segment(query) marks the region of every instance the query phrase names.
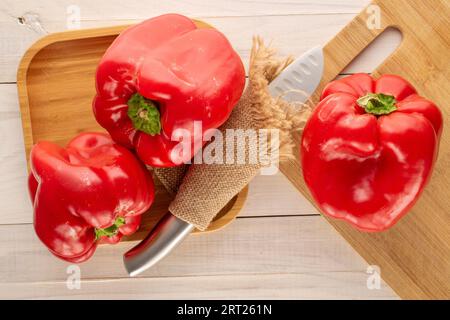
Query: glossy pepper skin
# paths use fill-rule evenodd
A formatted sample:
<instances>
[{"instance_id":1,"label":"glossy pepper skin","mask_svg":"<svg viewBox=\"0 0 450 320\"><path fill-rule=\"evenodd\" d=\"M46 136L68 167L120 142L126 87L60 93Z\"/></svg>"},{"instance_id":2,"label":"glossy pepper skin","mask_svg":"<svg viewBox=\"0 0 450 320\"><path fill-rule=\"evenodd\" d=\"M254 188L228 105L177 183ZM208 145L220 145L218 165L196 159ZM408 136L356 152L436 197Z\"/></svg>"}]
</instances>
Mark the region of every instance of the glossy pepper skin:
<instances>
[{"instance_id":1,"label":"glossy pepper skin","mask_svg":"<svg viewBox=\"0 0 450 320\"><path fill-rule=\"evenodd\" d=\"M347 221L362 231L376 232L389 228L408 212L418 198L431 174L437 155L442 128L442 116L440 110L431 102L417 95L416 90L406 80L394 75L383 75L377 81L367 74L356 74L327 84L323 92L320 101L307 123L302 137L301 156L304 179L320 209L327 215Z\"/></svg>"},{"instance_id":2,"label":"glossy pepper skin","mask_svg":"<svg viewBox=\"0 0 450 320\"><path fill-rule=\"evenodd\" d=\"M241 95L245 84L245 72L242 62L224 35L213 29L199 29L190 18L175 14L168 14L153 18L131 27L120 34L110 46L99 63L96 75L97 94L93 102L93 108L95 116L100 125L107 129L115 141L129 148L134 148L141 159L148 165L156 167L170 167L189 161L203 144L203 136L208 129L217 128L226 121ZM191 140L184 140L185 152L181 152L180 137L181 132L190 133ZM201 121L202 131L195 128L194 121Z\"/></svg>"},{"instance_id":3,"label":"glossy pepper skin","mask_svg":"<svg viewBox=\"0 0 450 320\"><path fill-rule=\"evenodd\" d=\"M29 176L29 189L34 208L34 227L39 238L55 256L67 261L78 263L89 259L93 254L99 242L116 243L125 235L133 234L139 227L142 215L152 204L154 196L154 187L151 175L140 161L127 149L114 143L109 135L101 133L82 133L69 142L65 149L51 142L39 142L32 149L30 155L31 172Z\"/></svg>"}]
</instances>

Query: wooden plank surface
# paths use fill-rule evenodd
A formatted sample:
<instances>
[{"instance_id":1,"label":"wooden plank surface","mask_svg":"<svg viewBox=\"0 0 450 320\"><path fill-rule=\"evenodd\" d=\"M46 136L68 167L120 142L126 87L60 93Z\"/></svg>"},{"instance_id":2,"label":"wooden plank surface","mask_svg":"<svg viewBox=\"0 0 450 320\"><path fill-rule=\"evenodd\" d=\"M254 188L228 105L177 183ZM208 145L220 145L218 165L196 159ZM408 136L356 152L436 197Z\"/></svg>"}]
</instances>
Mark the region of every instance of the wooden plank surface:
<instances>
[{"instance_id":1,"label":"wooden plank surface","mask_svg":"<svg viewBox=\"0 0 450 320\"><path fill-rule=\"evenodd\" d=\"M95 27L136 22L157 14L174 11L201 18L222 30L230 39L244 60L248 58L251 37L255 32L273 41L281 53L298 55L316 44L324 44L367 4L369 0L277 1L228 1L224 0L210 1L172 1L170 6L166 1L97 1L21 1L3 0L0 4L0 119L0 200L3 205L0 211L0 298L242 298L397 298L391 289L382 282L379 289L371 290L366 286L368 264L319 216L317 212L290 184L281 174L273 176L259 176L251 183L248 201L239 219L227 229L205 236L192 236L162 263L136 279L128 279L121 264L121 255L132 243L101 247L93 260L81 265L82 290L68 290L65 284L67 264L53 258L39 242L32 229L32 213L26 189L26 166L16 89L16 70L19 59L30 44L46 33L66 30L67 7L72 4L79 5L81 12L81 28ZM347 72L363 71L370 72L370 58Z\"/></svg>"},{"instance_id":2,"label":"wooden plank surface","mask_svg":"<svg viewBox=\"0 0 450 320\"><path fill-rule=\"evenodd\" d=\"M4 53L0 57L0 68L5 71L0 74L0 82L14 82L16 78L16 71L20 58L25 50L35 41L47 33L67 30L67 20L71 17L66 12L69 5L79 5L81 18L81 28L87 28L134 23L155 15L174 11L194 17L200 18L226 33L228 37L244 60L247 61L250 50L249 44L253 35L258 34L273 40L281 53L297 55L316 45L324 44L370 1L368 0L345 1L339 0L317 1L313 2L304 0L278 2L274 1L231 1L239 4L234 7L225 0L207 2L200 0L192 1L176 1L168 6L166 1L132 1L126 6L119 0L110 2L105 6L101 2L85 1L60 1L56 4L50 0L39 1L39 6L33 5L31 1L13 1L5 0L0 3L0 43Z\"/></svg>"},{"instance_id":3,"label":"wooden plank surface","mask_svg":"<svg viewBox=\"0 0 450 320\"><path fill-rule=\"evenodd\" d=\"M270 217L250 218L240 217L231 225L223 230L205 235L192 235L185 241L169 256L154 268L138 277L148 277L202 276L207 275L285 273L332 272L348 271L366 275L366 266L363 261L346 243L341 241L337 232L329 232L329 227L325 221L316 217L294 216L290 217ZM55 258L44 248L36 237L30 224L0 227L0 283L15 282L44 282L67 279L66 268L71 264ZM92 259L81 265L83 280L106 278L126 278L127 274L122 264L122 254L136 243L121 243L114 246L100 246ZM361 281L360 289L367 289L365 281ZM322 256L330 257L325 260Z\"/></svg>"},{"instance_id":4,"label":"wooden plank surface","mask_svg":"<svg viewBox=\"0 0 450 320\"><path fill-rule=\"evenodd\" d=\"M102 299L174 299L226 299L266 299L392 299L392 295L386 292L384 287L380 290L372 290L368 297L366 288L361 289L360 283L365 281L365 275L361 275L350 272L317 272L313 271L309 273L270 274L256 275L226 275L195 277L178 277L162 278L89 280L82 283L80 290L68 290L65 282L57 281L49 283L6 283L0 293L0 298L43 299L85 299L89 297L94 297Z\"/></svg>"},{"instance_id":5,"label":"wooden plank surface","mask_svg":"<svg viewBox=\"0 0 450 320\"><path fill-rule=\"evenodd\" d=\"M379 290L368 290L366 283L368 277L365 264L335 232L329 232L329 227L325 221L316 217L291 217L282 219L270 217L256 219L250 218L240 218L232 225L222 231L205 236L191 236L170 256L148 272L136 279L128 279L121 263L119 252L124 252L131 244L122 243L116 246L103 246L96 253L94 259L81 266L82 289L69 291L65 284L67 263L54 259L37 240L30 225L6 226L0 228L0 297L37 298L89 296L115 298L125 297L130 298L167 297L188 298L206 297L199 288L214 292L209 298L235 298L234 292L240 293L239 297L246 297L299 298L393 298L392 291L383 283ZM191 290L187 289L187 284L195 284ZM170 292L176 288L178 293Z\"/></svg>"}]
</instances>

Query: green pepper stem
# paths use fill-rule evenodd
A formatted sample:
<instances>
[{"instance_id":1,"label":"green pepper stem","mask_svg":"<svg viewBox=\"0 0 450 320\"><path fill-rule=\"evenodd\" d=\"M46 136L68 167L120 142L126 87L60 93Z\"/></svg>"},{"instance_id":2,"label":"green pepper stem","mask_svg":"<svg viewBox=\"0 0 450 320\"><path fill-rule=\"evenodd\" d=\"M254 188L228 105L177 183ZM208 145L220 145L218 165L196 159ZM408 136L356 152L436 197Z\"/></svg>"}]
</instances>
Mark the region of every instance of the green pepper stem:
<instances>
[{"instance_id":1,"label":"green pepper stem","mask_svg":"<svg viewBox=\"0 0 450 320\"><path fill-rule=\"evenodd\" d=\"M125 224L125 219L126 218L118 216L120 217L117 217L114 223L114 224L109 227L103 229L99 228L95 228L95 239L97 240L103 236L111 237L117 235L118 232L120 227Z\"/></svg>"},{"instance_id":2,"label":"green pepper stem","mask_svg":"<svg viewBox=\"0 0 450 320\"><path fill-rule=\"evenodd\" d=\"M376 115L386 115L392 112L397 110L396 103L397 102L394 96L388 95L381 93L370 93L362 97L357 100L357 104L361 107L368 113Z\"/></svg>"},{"instance_id":3,"label":"green pepper stem","mask_svg":"<svg viewBox=\"0 0 450 320\"><path fill-rule=\"evenodd\" d=\"M140 131L144 132L153 136L159 134L161 130L160 113L155 103L151 100L147 99L138 93L134 93L128 101L128 109L127 113L133 124L134 128Z\"/></svg>"}]
</instances>

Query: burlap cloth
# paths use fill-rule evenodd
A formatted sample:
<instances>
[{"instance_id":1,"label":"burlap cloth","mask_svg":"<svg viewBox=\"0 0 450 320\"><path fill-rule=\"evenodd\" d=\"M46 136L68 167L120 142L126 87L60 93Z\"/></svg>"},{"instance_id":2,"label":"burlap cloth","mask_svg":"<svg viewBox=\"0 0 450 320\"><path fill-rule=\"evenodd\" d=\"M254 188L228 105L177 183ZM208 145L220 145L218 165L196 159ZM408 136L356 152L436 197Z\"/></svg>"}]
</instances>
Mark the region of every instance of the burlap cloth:
<instances>
[{"instance_id":1,"label":"burlap cloth","mask_svg":"<svg viewBox=\"0 0 450 320\"><path fill-rule=\"evenodd\" d=\"M300 105L290 104L279 98L272 97L268 91L268 84L293 60L289 57L282 59L275 58L275 50L266 46L260 38L254 37L249 66L249 80L246 90L227 121L220 129L225 137L225 129L279 129L279 150L269 150L273 153L278 152L280 161L293 156L294 142L293 133L302 129L310 112L308 105ZM169 207L169 211L174 215L183 220L194 225L198 230L205 230L216 214L257 175L264 164L260 162L246 164L193 164L172 168L157 168L153 171L168 191L177 194ZM259 152L257 145L245 144L246 159ZM237 152L236 146L233 152ZM227 154L225 148L223 154Z\"/></svg>"}]
</instances>

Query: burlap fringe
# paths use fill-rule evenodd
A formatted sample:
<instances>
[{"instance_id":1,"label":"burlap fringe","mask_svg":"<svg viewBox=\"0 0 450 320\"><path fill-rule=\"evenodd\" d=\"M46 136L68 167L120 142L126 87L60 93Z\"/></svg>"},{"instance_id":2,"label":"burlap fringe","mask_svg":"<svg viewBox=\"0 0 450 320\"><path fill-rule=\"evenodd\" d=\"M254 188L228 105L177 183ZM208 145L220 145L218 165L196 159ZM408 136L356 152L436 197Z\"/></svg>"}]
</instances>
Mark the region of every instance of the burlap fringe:
<instances>
[{"instance_id":1,"label":"burlap fringe","mask_svg":"<svg viewBox=\"0 0 450 320\"><path fill-rule=\"evenodd\" d=\"M253 44L250 58L249 83L253 107L248 110L254 120L255 129L279 129L280 135L279 153L280 161L286 160L294 157L295 141L295 132L301 131L311 113L312 109L310 103L289 103L283 100L282 97L272 97L268 89L269 83L274 79L293 61L293 57L281 58L276 58L277 52L273 47L265 45L263 39L256 35L253 39ZM270 150L271 153L277 150Z\"/></svg>"}]
</instances>

